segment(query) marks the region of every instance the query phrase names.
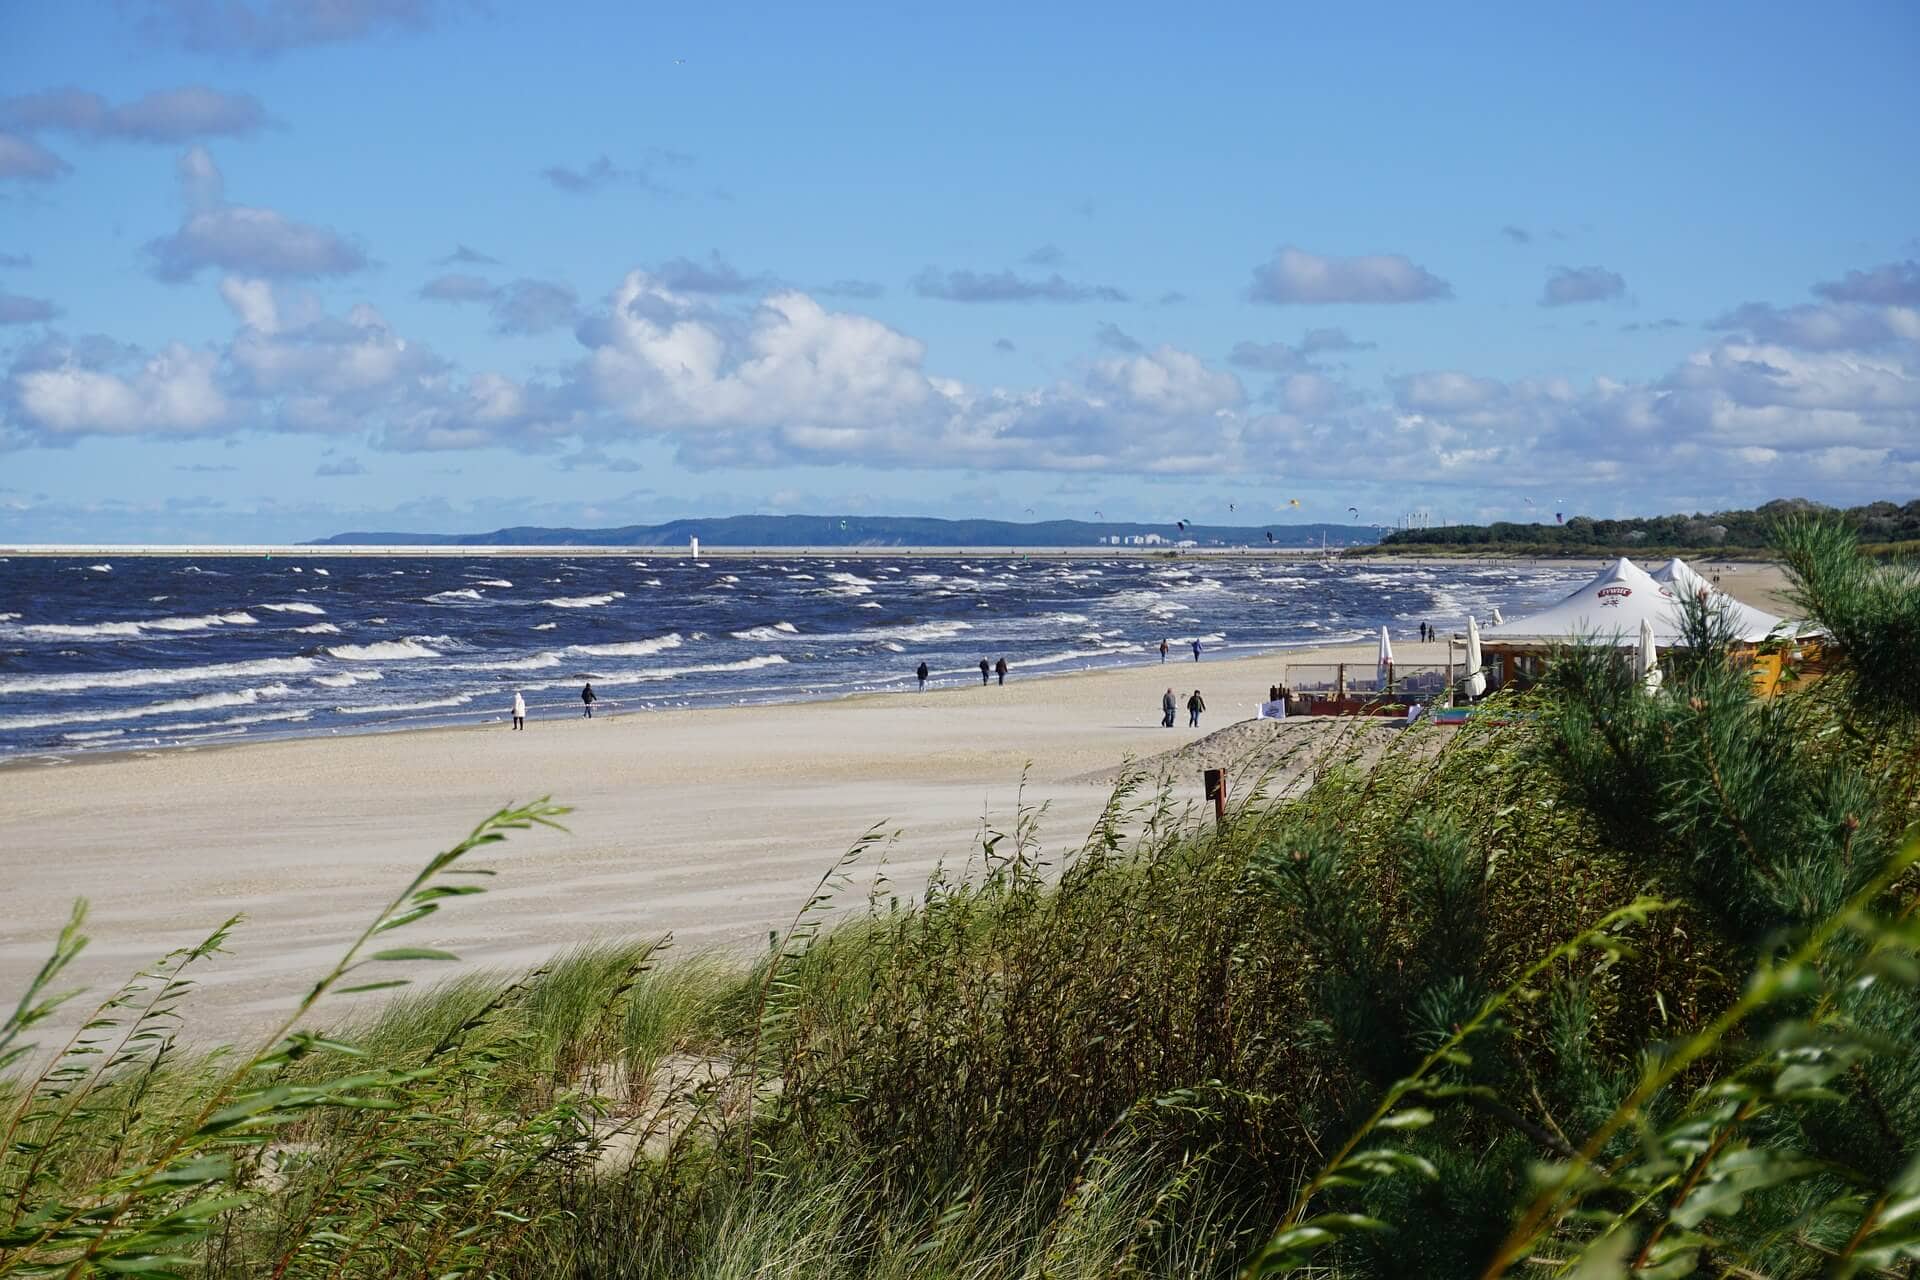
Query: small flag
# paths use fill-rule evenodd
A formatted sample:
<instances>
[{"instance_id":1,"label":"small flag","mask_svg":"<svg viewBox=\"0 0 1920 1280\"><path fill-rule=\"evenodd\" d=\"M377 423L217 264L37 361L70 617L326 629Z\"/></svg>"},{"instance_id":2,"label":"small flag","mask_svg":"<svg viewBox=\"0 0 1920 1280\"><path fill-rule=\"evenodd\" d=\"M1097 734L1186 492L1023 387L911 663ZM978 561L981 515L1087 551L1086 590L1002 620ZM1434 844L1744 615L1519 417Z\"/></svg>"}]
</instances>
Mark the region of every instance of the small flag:
<instances>
[{"instance_id":1,"label":"small flag","mask_svg":"<svg viewBox=\"0 0 1920 1280\"><path fill-rule=\"evenodd\" d=\"M1564 524L1564 514L1556 511L1556 524Z\"/></svg>"}]
</instances>

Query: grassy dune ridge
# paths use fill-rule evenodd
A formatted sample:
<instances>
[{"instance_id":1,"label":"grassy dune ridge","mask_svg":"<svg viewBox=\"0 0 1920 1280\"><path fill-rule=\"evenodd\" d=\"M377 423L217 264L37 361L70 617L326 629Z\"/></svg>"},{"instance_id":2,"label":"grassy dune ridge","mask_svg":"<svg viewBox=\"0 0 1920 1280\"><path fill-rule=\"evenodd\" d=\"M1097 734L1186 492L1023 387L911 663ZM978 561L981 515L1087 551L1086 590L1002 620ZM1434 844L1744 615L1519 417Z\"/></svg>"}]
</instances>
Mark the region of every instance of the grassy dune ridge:
<instances>
[{"instance_id":1,"label":"grassy dune ridge","mask_svg":"<svg viewBox=\"0 0 1920 1280\"><path fill-rule=\"evenodd\" d=\"M1044 811L1022 810L908 902L878 883L855 916L828 928L855 864L885 862L885 830L857 840L754 964L653 939L565 952L531 975L469 973L397 992L374 1014L334 1019L330 996L431 975L452 957L404 944L406 926L486 887L486 847L565 813L544 801L498 813L423 869L281 1028L253 1047L190 1057L174 1042L187 985L243 932L171 956L110 1000L64 1054L25 1048L50 1019L80 923L0 1034L15 1075L0 1103L0 1274L976 1277L1523 1275L1909 1275L1920 1262L1920 878L1909 833L1920 814L1920 705L1884 683L1920 655L1920 596L1909 568L1868 565L1844 530L1815 522L1788 528L1782 546L1805 610L1859 658L1790 697L1755 703L1727 662L1719 620L1696 609L1691 662L1671 657L1664 693L1645 696L1608 654L1570 652L1547 685L1460 732L1431 728L1383 755L1339 734L1265 767L1315 778L1295 799L1244 784L1223 827L1133 775L1083 842L1052 854Z\"/></svg>"}]
</instances>

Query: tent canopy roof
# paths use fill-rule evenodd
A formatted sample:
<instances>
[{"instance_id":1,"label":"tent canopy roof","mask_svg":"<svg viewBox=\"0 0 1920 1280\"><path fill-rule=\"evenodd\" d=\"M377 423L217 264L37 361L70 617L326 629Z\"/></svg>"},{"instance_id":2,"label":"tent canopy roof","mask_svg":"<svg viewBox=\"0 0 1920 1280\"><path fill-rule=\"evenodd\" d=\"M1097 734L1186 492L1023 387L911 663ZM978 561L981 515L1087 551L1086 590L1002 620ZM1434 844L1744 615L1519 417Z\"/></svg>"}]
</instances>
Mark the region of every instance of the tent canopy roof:
<instances>
[{"instance_id":1,"label":"tent canopy roof","mask_svg":"<svg viewBox=\"0 0 1920 1280\"><path fill-rule=\"evenodd\" d=\"M1731 609L1737 639L1759 642L1781 624L1781 620L1718 592L1678 559L1662 569L1670 580L1662 581L1621 557L1558 603L1532 615L1485 628L1480 635L1486 646L1558 643L1587 639L1622 647L1637 646L1642 620L1650 624L1655 642L1663 648L1683 644L1682 598L1704 590Z\"/></svg>"}]
</instances>

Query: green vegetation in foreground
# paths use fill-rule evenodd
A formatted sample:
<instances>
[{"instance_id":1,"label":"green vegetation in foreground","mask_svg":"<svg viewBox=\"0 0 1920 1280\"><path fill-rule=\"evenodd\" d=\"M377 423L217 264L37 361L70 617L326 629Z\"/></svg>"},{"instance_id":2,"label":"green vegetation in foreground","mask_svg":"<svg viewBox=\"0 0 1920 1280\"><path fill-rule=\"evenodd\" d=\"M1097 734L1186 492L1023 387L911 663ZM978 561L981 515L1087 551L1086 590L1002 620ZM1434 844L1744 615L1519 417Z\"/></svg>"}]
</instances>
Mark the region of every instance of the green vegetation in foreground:
<instances>
[{"instance_id":1,"label":"green vegetation in foreground","mask_svg":"<svg viewBox=\"0 0 1920 1280\"><path fill-rule=\"evenodd\" d=\"M1752 556L1769 554L1772 528L1782 520L1817 516L1854 534L1873 556L1911 558L1920 547L1920 499L1901 505L1883 501L1839 511L1799 498L1774 500L1756 509L1607 521L1574 514L1563 524L1499 522L1488 526L1460 525L1394 531L1383 538L1376 552L1388 554L1589 558L1604 555L1662 559L1677 556Z\"/></svg>"},{"instance_id":2,"label":"green vegetation in foreground","mask_svg":"<svg viewBox=\"0 0 1920 1280\"><path fill-rule=\"evenodd\" d=\"M427 867L261 1047L193 1057L176 1047L180 998L228 943L228 927L159 963L105 1003L48 1071L0 1098L0 1275L664 1277L1545 1276L1912 1277L1920 1267L1920 845L1912 837L1920 803L1920 589L1911 571L1866 563L1843 528L1793 524L1780 541L1802 607L1854 655L1828 678L1787 698L1757 703L1728 664L1718 621L1695 606L1691 662L1674 658L1661 696L1645 696L1610 654L1571 651L1508 724L1482 723L1363 768L1336 744L1307 764L1317 780L1295 799L1247 791L1221 830L1161 795L1123 786L1085 844L1050 867L1030 811L912 905L879 888L848 924L824 927L842 873L881 852L878 831L855 845L753 967L705 956L668 964L665 940L571 952L525 978L471 976L390 1000L376 1016L322 1033L328 1000L451 957L397 941L406 926L483 887L472 858L508 834L562 816L545 802L499 813ZM0 1036L0 1067L38 1061L23 1039L58 1006L59 970L82 946L79 915Z\"/></svg>"}]
</instances>

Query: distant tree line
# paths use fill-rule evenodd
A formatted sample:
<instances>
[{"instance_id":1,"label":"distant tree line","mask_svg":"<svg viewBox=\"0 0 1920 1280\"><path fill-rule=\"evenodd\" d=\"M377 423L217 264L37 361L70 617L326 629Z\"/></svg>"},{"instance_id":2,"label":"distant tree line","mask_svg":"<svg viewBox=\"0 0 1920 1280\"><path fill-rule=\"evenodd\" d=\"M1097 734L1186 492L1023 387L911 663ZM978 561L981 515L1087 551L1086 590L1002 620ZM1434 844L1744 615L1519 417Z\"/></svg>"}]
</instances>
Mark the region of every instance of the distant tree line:
<instances>
[{"instance_id":1,"label":"distant tree line","mask_svg":"<svg viewBox=\"0 0 1920 1280\"><path fill-rule=\"evenodd\" d=\"M1785 518L1818 514L1836 518L1865 544L1920 541L1920 499L1901 505L1885 500L1842 510L1799 497L1773 500L1755 509L1618 519L1598 519L1577 515L1555 524L1503 522L1393 531L1383 539L1383 547L1494 546L1547 550L1583 551L1604 548L1757 548L1767 546L1770 529Z\"/></svg>"}]
</instances>

